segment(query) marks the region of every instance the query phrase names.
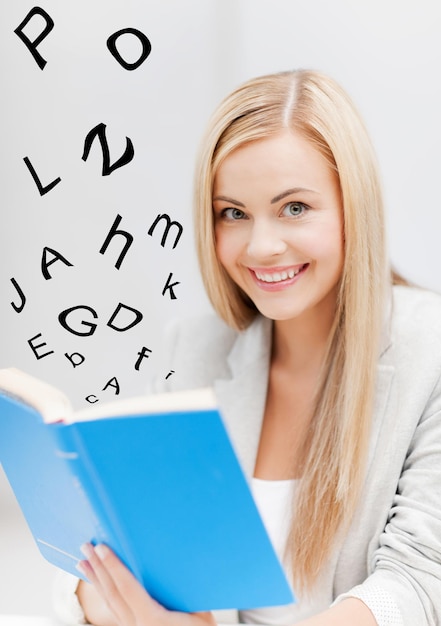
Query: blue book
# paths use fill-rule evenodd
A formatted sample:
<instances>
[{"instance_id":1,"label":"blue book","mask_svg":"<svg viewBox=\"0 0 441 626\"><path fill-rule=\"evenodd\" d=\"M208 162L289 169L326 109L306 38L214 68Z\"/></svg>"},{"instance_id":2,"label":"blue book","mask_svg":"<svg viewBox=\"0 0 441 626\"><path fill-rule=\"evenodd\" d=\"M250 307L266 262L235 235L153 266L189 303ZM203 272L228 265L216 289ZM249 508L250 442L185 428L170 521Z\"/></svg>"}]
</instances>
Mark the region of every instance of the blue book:
<instances>
[{"instance_id":1,"label":"blue book","mask_svg":"<svg viewBox=\"0 0 441 626\"><path fill-rule=\"evenodd\" d=\"M0 461L42 555L53 564L78 576L75 566L83 557L79 549L85 542L104 543L111 547L155 599L168 608L188 612L232 608L242 609L286 604L293 601L292 592L265 529L216 405L213 393L208 389L154 395L117 401L73 413L66 396L52 386L15 369L0 370Z\"/></svg>"}]
</instances>

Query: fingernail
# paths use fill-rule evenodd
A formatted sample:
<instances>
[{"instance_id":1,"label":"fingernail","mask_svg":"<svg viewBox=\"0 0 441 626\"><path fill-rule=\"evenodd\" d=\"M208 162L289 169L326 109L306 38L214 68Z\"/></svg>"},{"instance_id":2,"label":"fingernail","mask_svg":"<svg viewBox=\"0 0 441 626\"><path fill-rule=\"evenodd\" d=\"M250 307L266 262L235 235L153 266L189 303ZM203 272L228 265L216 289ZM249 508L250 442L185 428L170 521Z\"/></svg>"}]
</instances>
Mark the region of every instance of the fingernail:
<instances>
[{"instance_id":1,"label":"fingernail","mask_svg":"<svg viewBox=\"0 0 441 626\"><path fill-rule=\"evenodd\" d=\"M101 560L105 559L108 555L109 551L108 547L104 544L100 544L95 547L95 552Z\"/></svg>"},{"instance_id":2,"label":"fingernail","mask_svg":"<svg viewBox=\"0 0 441 626\"><path fill-rule=\"evenodd\" d=\"M80 547L80 550L86 557L88 560L93 554L93 546L87 542Z\"/></svg>"}]
</instances>

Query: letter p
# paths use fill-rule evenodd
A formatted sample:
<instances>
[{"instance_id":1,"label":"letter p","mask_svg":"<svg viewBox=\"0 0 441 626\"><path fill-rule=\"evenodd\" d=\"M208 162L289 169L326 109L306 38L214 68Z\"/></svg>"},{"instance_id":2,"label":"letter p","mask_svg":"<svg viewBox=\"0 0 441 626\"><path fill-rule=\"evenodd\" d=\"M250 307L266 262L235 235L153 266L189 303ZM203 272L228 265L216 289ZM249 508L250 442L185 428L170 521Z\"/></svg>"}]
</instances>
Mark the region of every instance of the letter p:
<instances>
[{"instance_id":1,"label":"letter p","mask_svg":"<svg viewBox=\"0 0 441 626\"><path fill-rule=\"evenodd\" d=\"M45 37L51 32L54 27L54 22L47 12L43 9L37 6L32 8L24 19L14 31L31 53L41 70L43 70L47 62L37 50L38 45L42 42ZM46 25L41 33L32 41L29 38L23 31L26 26L35 15L40 15L45 20Z\"/></svg>"}]
</instances>

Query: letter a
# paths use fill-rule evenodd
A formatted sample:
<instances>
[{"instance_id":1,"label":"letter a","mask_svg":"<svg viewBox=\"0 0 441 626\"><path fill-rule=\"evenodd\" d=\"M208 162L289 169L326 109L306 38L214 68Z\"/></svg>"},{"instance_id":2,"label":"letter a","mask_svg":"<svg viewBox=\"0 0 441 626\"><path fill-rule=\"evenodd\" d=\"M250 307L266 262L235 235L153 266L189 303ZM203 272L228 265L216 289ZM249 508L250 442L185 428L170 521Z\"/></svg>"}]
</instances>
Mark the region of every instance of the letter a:
<instances>
[{"instance_id":1,"label":"letter a","mask_svg":"<svg viewBox=\"0 0 441 626\"><path fill-rule=\"evenodd\" d=\"M115 395L118 395L120 392L120 388L119 383L116 377L114 377L110 379L103 388L103 392L104 391L109 387L111 387L115 389Z\"/></svg>"},{"instance_id":2,"label":"letter a","mask_svg":"<svg viewBox=\"0 0 441 626\"><path fill-rule=\"evenodd\" d=\"M47 12L41 8L36 6L37 7L32 8L24 19L14 31L14 32L22 41L31 53L41 70L43 70L47 62L37 50L38 45L42 42L45 37L51 32L54 27L54 22ZM46 21L46 25L42 32L37 37L33 42L23 32L23 30L29 22L35 15L40 15Z\"/></svg>"},{"instance_id":3,"label":"letter a","mask_svg":"<svg viewBox=\"0 0 441 626\"><path fill-rule=\"evenodd\" d=\"M55 250L48 247L44 247L42 255L41 266L42 273L45 279L48 280L52 278L48 270L49 265L53 264L58 260L62 261L66 266L74 266L58 252ZM54 257L51 261L47 261L47 251L54 255Z\"/></svg>"},{"instance_id":4,"label":"letter a","mask_svg":"<svg viewBox=\"0 0 441 626\"><path fill-rule=\"evenodd\" d=\"M103 156L103 161L102 176L108 176L115 170L129 163L134 158L134 149L133 144L130 138L126 137L126 149L122 156L112 165L110 165L110 155L109 148L106 136L106 126L104 123L100 123L90 131L86 137L82 159L84 162L88 158L93 141L97 135L101 145Z\"/></svg>"}]
</instances>

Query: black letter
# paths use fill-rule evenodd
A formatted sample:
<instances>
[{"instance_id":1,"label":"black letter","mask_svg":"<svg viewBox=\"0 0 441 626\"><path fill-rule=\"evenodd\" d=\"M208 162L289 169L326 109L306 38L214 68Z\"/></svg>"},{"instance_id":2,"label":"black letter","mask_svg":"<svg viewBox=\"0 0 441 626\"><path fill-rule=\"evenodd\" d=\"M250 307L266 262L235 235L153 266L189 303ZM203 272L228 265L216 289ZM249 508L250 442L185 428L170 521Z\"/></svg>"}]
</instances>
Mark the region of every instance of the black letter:
<instances>
[{"instance_id":1,"label":"black letter","mask_svg":"<svg viewBox=\"0 0 441 626\"><path fill-rule=\"evenodd\" d=\"M135 365L135 370L139 371L140 365L143 358L149 358L150 355L146 353L152 353L152 350L149 349L145 347L143 347L140 352L137 353L139 357Z\"/></svg>"},{"instance_id":2,"label":"black letter","mask_svg":"<svg viewBox=\"0 0 441 626\"><path fill-rule=\"evenodd\" d=\"M36 184L41 197L50 191L60 182L61 182L61 178L59 177L44 187L42 185L40 180L28 157L24 157L24 161L33 178L33 179Z\"/></svg>"},{"instance_id":3,"label":"black letter","mask_svg":"<svg viewBox=\"0 0 441 626\"><path fill-rule=\"evenodd\" d=\"M74 311L79 309L83 309L87 310L91 312L94 319L98 317L97 313L90 307L83 305L79 305L70 308L64 311L59 314L58 319L60 323L65 329L74 334L80 336L91 336L95 332L97 325L89 322L81 321L81 325L85 326L90 328L90 330L83 332L76 331L72 327L68 326L66 319L69 314Z\"/></svg>"},{"instance_id":4,"label":"black letter","mask_svg":"<svg viewBox=\"0 0 441 626\"><path fill-rule=\"evenodd\" d=\"M126 239L126 243L115 265L116 268L119 269L126 254L128 250L133 242L133 236L129 233L125 231L121 230L116 230L122 218L118 213L104 243L99 251L102 254L104 254L110 242L114 236L118 235L122 235Z\"/></svg>"},{"instance_id":5,"label":"black letter","mask_svg":"<svg viewBox=\"0 0 441 626\"><path fill-rule=\"evenodd\" d=\"M14 31L23 42L31 53L41 70L43 70L47 62L39 53L36 48L51 31L54 27L54 23L52 19L45 10L39 7L32 8L24 19ZM46 22L46 26L40 35L32 42L22 31L35 14L39 14Z\"/></svg>"},{"instance_id":6,"label":"black letter","mask_svg":"<svg viewBox=\"0 0 441 626\"><path fill-rule=\"evenodd\" d=\"M175 221L171 221L169 215L165 214L159 214L155 220L149 230L148 235L152 236L155 228L161 220L165 220L166 224L161 242L161 246L165 247L166 240L171 226L177 226L178 230L173 247L174 250L181 236L183 231L183 227L180 223Z\"/></svg>"},{"instance_id":7,"label":"black letter","mask_svg":"<svg viewBox=\"0 0 441 626\"><path fill-rule=\"evenodd\" d=\"M115 395L118 395L120 391L119 383L118 382L115 376L113 378L109 380L103 389L103 391L106 390L107 387L113 387L115 390Z\"/></svg>"},{"instance_id":8,"label":"black letter","mask_svg":"<svg viewBox=\"0 0 441 626\"><path fill-rule=\"evenodd\" d=\"M174 373L176 372L173 370L169 370L171 371L167 374L166 379L166 380Z\"/></svg>"},{"instance_id":9,"label":"black letter","mask_svg":"<svg viewBox=\"0 0 441 626\"><path fill-rule=\"evenodd\" d=\"M26 298L23 292L14 278L10 279L13 285L16 289L21 299L21 303L18 305L14 304L14 302L11 302L11 304L14 309L17 313L20 313L23 309L25 305L26 301Z\"/></svg>"},{"instance_id":10,"label":"black letter","mask_svg":"<svg viewBox=\"0 0 441 626\"><path fill-rule=\"evenodd\" d=\"M134 28L127 28L116 32L107 39L107 47L116 60L121 64L123 68L130 71L138 68L148 57L151 51L151 44L148 38L140 31ZM122 34L133 34L140 40L143 48L140 58L134 63L127 63L122 57L116 47L116 41Z\"/></svg>"},{"instance_id":11,"label":"black letter","mask_svg":"<svg viewBox=\"0 0 441 626\"><path fill-rule=\"evenodd\" d=\"M85 358L82 354L75 352L70 355L67 353L65 353L66 358L70 361L74 368L75 368L80 365L85 361ZM79 362L75 362L74 357L78 357L80 358Z\"/></svg>"},{"instance_id":12,"label":"black letter","mask_svg":"<svg viewBox=\"0 0 441 626\"><path fill-rule=\"evenodd\" d=\"M60 260L68 266L74 266L58 252L46 246L43 250L42 256L41 267L44 278L47 280L51 279L52 277L49 273L48 266L52 264L58 260ZM54 257L51 261L47 262L47 251L54 255Z\"/></svg>"},{"instance_id":13,"label":"black letter","mask_svg":"<svg viewBox=\"0 0 441 626\"><path fill-rule=\"evenodd\" d=\"M134 158L134 151L133 144L130 138L126 137L126 148L124 154L112 165L110 165L110 154L106 136L106 126L104 123L100 123L87 134L85 141L82 160L86 161L88 157L93 142L96 136L98 136L101 146L103 154L103 161L102 176L110 175L113 171L129 163Z\"/></svg>"},{"instance_id":14,"label":"black letter","mask_svg":"<svg viewBox=\"0 0 441 626\"><path fill-rule=\"evenodd\" d=\"M170 284L169 284L172 277L172 273L170 273L167 280L166 284L162 292L163 297L164 296L166 291L170 289L170 295L171 299L177 299L177 298L173 291L173 287L181 283L177 282L174 283Z\"/></svg>"},{"instance_id":15,"label":"black letter","mask_svg":"<svg viewBox=\"0 0 441 626\"><path fill-rule=\"evenodd\" d=\"M135 309L129 306L119 303L116 308L113 314L107 323L109 327L117 331L123 332L131 328L140 322L143 318L142 313ZM131 311L135 314L135 319L125 327L118 327L113 325L113 322L123 307L124 308Z\"/></svg>"},{"instance_id":16,"label":"black letter","mask_svg":"<svg viewBox=\"0 0 441 626\"><path fill-rule=\"evenodd\" d=\"M28 343L37 359L38 360L44 358L44 357L54 353L54 351L49 351L43 354L38 354L37 352L38 348L48 345L44 342L34 346L33 342L37 339L43 336L39 333L28 341Z\"/></svg>"},{"instance_id":17,"label":"black letter","mask_svg":"<svg viewBox=\"0 0 441 626\"><path fill-rule=\"evenodd\" d=\"M95 403L99 401L97 397L95 395L91 394L85 398L87 402L91 403ZM92 398L96 398L94 400L90 399Z\"/></svg>"}]
</instances>

